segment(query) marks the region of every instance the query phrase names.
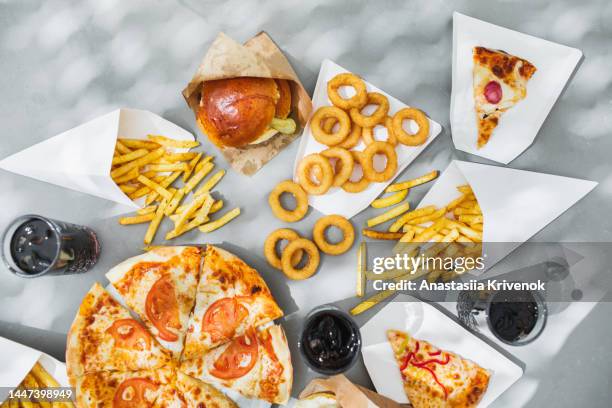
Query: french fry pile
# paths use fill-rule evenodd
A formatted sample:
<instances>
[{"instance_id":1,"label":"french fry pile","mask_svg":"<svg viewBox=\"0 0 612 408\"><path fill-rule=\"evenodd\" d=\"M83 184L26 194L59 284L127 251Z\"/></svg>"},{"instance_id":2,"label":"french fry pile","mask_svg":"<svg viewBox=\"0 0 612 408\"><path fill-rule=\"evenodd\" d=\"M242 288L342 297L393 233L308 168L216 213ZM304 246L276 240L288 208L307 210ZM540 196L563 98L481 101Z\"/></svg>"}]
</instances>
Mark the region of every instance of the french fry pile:
<instances>
[{"instance_id":1,"label":"french fry pile","mask_svg":"<svg viewBox=\"0 0 612 408\"><path fill-rule=\"evenodd\" d=\"M366 221L368 228L362 230L363 235L373 239L398 241L395 251L409 254L409 256L416 256L422 253L426 257L435 257L450 258L479 256L482 252L483 216L475 195L469 185L463 185L456 187L461 195L443 207L429 206L410 211L409 203L401 203L407 197L409 188L431 181L439 175L435 171L415 179L390 185L385 191L393 195L373 201L372 208L383 208L396 205L385 212ZM358 260L358 279L357 296L365 296L365 280L391 280L397 282L404 280L412 280L425 276L430 283L441 279L448 282L461 274L454 270L433 270L421 269L416 271L402 270L393 270L380 275L375 275L365 270L365 247L359 249ZM350 312L355 315L362 313L393 294L393 290L384 290L378 292L355 307ZM387 231L378 231L369 228L393 220Z\"/></svg>"},{"instance_id":2,"label":"french fry pile","mask_svg":"<svg viewBox=\"0 0 612 408\"><path fill-rule=\"evenodd\" d=\"M145 207L137 211L134 216L120 218L119 224L127 225L150 223L144 238L145 245L150 245L164 217L168 217L174 222L174 228L166 234L165 239L170 240L196 228L203 232L211 232L221 227L240 214L240 208L235 208L212 222L209 217L223 208L223 201L214 199L211 194L212 190L225 174L225 170L219 170L204 182L201 183L214 168L213 157L194 152L175 153L173 149L189 149L199 146L199 142L170 139L164 136L148 135L148 140L128 139L121 138L117 140L111 172L111 176L121 190L134 200L145 196ZM175 188L174 183L182 177L182 186ZM186 197L191 197L191 202L181 204Z\"/></svg>"},{"instance_id":3,"label":"french fry pile","mask_svg":"<svg viewBox=\"0 0 612 408\"><path fill-rule=\"evenodd\" d=\"M45 389L62 387L59 383L37 362L26 376L17 389L18 390L34 390L40 388L45 388ZM51 408L73 408L75 405L71 402L61 402L42 400L37 401L33 399L22 398L16 399L4 401L0 406L3 408L21 407L26 408L34 407Z\"/></svg>"}]
</instances>

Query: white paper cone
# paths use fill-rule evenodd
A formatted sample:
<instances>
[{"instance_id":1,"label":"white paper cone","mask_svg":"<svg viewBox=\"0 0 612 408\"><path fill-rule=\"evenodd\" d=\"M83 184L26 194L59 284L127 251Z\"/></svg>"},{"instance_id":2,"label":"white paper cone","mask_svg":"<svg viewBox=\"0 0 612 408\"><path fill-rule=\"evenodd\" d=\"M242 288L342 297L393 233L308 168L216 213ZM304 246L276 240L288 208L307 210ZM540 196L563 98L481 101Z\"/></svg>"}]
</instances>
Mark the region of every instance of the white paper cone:
<instances>
[{"instance_id":1,"label":"white paper cone","mask_svg":"<svg viewBox=\"0 0 612 408\"><path fill-rule=\"evenodd\" d=\"M488 23L454 12L453 20L452 92L451 96L450 119L453 143L457 149L502 163L507 164L519 155L532 144L538 132L582 56L582 51ZM527 84L527 97L503 114L488 143L483 148L477 149L477 126L474 108L472 72L473 68L472 52L475 46L501 50L529 61L538 69Z\"/></svg>"},{"instance_id":2,"label":"white paper cone","mask_svg":"<svg viewBox=\"0 0 612 408\"><path fill-rule=\"evenodd\" d=\"M48 373L56 379L61 386L66 387L70 387L69 382L67 377L65 364L42 352L4 338L0 336L0 383L3 387L14 388L18 386L29 372L38 360Z\"/></svg>"},{"instance_id":3,"label":"white paper cone","mask_svg":"<svg viewBox=\"0 0 612 408\"><path fill-rule=\"evenodd\" d=\"M113 201L134 208L139 208L138 204L125 195L110 177L110 169L117 138L146 139L148 134L162 135L181 140L194 140L194 136L189 132L149 111L130 109L118 109L16 153L0 161L0 168L15 173Z\"/></svg>"},{"instance_id":4,"label":"white paper cone","mask_svg":"<svg viewBox=\"0 0 612 408\"><path fill-rule=\"evenodd\" d=\"M390 329L405 331L416 338L430 342L435 346L458 354L463 357L471 360L488 370L491 374L489 385L478 407L485 407L490 404L522 376L523 372L521 368L487 343L468 331L447 315L428 303L421 302L407 295L400 294L394 301L389 303L361 328L361 333L363 345L362 352L364 363L377 392L400 403L409 402L403 389L400 371L385 333Z\"/></svg>"},{"instance_id":5,"label":"white paper cone","mask_svg":"<svg viewBox=\"0 0 612 408\"><path fill-rule=\"evenodd\" d=\"M461 161L452 161L419 204L418 208L429 205L444 206L461 195L455 187L464 184L470 184L481 208L484 220L483 229L483 252L486 256L484 269L472 273L481 273L490 268L576 203L596 186L596 182L547 174ZM507 243L506 245L487 245L496 242Z\"/></svg>"},{"instance_id":6,"label":"white paper cone","mask_svg":"<svg viewBox=\"0 0 612 408\"><path fill-rule=\"evenodd\" d=\"M367 189L359 193L348 193L338 187L332 187L326 194L318 196L309 196L309 205L323 214L338 214L350 218L366 208L393 180L382 183L370 183ZM322 63L312 99L314 113L319 107L332 105L327 96L327 82L340 73L350 72L326 58ZM423 145L414 147L399 144L396 150L398 158L398 168L396 175L400 174L437 136L441 130L441 126L437 123L430 119L430 129L428 139ZM321 152L329 147L317 142L312 135L309 122L304 129L294 167L294 177L296 181L296 169L301 159L308 154ZM397 111L408 106L385 92L366 82L368 92L378 92L387 96L390 106L389 115L393 115ZM386 130L380 126L375 129L375 139L384 140L386 136ZM361 142L353 150L362 151L365 147L365 143Z\"/></svg>"}]
</instances>

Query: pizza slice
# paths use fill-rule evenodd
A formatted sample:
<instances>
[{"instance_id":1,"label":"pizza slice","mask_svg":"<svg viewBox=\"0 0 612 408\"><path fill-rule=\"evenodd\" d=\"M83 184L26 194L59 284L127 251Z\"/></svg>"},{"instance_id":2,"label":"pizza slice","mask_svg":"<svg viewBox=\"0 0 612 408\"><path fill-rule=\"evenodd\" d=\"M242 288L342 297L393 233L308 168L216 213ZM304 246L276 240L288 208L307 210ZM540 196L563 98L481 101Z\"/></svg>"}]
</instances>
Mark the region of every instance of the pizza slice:
<instances>
[{"instance_id":1,"label":"pizza slice","mask_svg":"<svg viewBox=\"0 0 612 408\"><path fill-rule=\"evenodd\" d=\"M187 333L183 359L190 359L202 355L211 349L245 333L248 328L260 326L282 316L283 312L275 302L268 287L257 271L249 266L236 256L222 249L209 245L206 250L196 297L196 303L190 319Z\"/></svg>"},{"instance_id":2,"label":"pizza slice","mask_svg":"<svg viewBox=\"0 0 612 408\"><path fill-rule=\"evenodd\" d=\"M109 271L106 275L113 286L122 297L130 308L136 312L156 339L178 359L182 351L184 336L194 302L201 265L201 248L195 247L175 246L177 247L159 247L139 256L133 257L121 263Z\"/></svg>"},{"instance_id":3,"label":"pizza slice","mask_svg":"<svg viewBox=\"0 0 612 408\"><path fill-rule=\"evenodd\" d=\"M478 138L477 142L478 148L483 147L489 140L503 113L525 98L527 94L527 82L536 71L536 67L527 60L511 55L503 51L490 49L482 47L474 47L473 52L473 88L478 130Z\"/></svg>"},{"instance_id":4,"label":"pizza slice","mask_svg":"<svg viewBox=\"0 0 612 408\"><path fill-rule=\"evenodd\" d=\"M489 372L470 360L465 359L453 353L439 349L425 341L416 339L404 332L396 330L388 330L387 335L400 369L406 394L413 408L435 408L452 407L461 408L476 407L487 389L490 376Z\"/></svg>"},{"instance_id":5,"label":"pizza slice","mask_svg":"<svg viewBox=\"0 0 612 408\"><path fill-rule=\"evenodd\" d=\"M67 339L66 359L68 375L74 385L74 378L90 372L109 370L137 370L158 368L169 362L171 358L168 354L149 333L143 325L132 317L129 311L122 306L105 291L100 284L95 283L83 300L70 329Z\"/></svg>"},{"instance_id":6,"label":"pizza slice","mask_svg":"<svg viewBox=\"0 0 612 408\"><path fill-rule=\"evenodd\" d=\"M182 396L188 407L224 408L238 408L238 405L224 394L211 385L199 380L190 377L180 372L177 373L176 385L177 389Z\"/></svg>"},{"instance_id":7,"label":"pizza slice","mask_svg":"<svg viewBox=\"0 0 612 408\"><path fill-rule=\"evenodd\" d=\"M207 354L181 363L180 370L190 376L212 384L228 388L236 391L248 398L262 399L272 403L284 404L289 400L293 378L293 372L288 345L284 332L280 326L274 325L260 331L252 328L230 342L211 350Z\"/></svg>"},{"instance_id":8,"label":"pizza slice","mask_svg":"<svg viewBox=\"0 0 612 408\"><path fill-rule=\"evenodd\" d=\"M127 408L180 407L176 402L167 398L172 395L173 380L176 374L175 370L170 367L153 370L123 372L117 371L106 371L88 374L77 378L76 386L76 398L77 406L81 408L97 408L102 407Z\"/></svg>"}]
</instances>

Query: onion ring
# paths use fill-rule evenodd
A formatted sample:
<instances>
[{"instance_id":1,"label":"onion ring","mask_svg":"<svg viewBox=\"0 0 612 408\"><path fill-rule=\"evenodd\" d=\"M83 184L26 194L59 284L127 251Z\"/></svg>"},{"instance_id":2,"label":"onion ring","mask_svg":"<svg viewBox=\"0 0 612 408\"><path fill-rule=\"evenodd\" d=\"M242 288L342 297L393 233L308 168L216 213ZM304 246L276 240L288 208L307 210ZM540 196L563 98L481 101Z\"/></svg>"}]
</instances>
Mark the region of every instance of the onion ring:
<instances>
[{"instance_id":1,"label":"onion ring","mask_svg":"<svg viewBox=\"0 0 612 408\"><path fill-rule=\"evenodd\" d=\"M342 109L361 108L367 103L367 92L365 82L355 74L349 73L343 73L337 75L327 83L327 90L328 96L332 104ZM342 86L350 86L354 88L356 92L356 94L350 98L346 99L339 95L338 90Z\"/></svg>"},{"instance_id":2,"label":"onion ring","mask_svg":"<svg viewBox=\"0 0 612 408\"><path fill-rule=\"evenodd\" d=\"M333 133L333 129L336 124L338 122L335 118L331 117L327 117L322 120L321 127L325 133Z\"/></svg>"},{"instance_id":3,"label":"onion ring","mask_svg":"<svg viewBox=\"0 0 612 408\"><path fill-rule=\"evenodd\" d=\"M347 138L350 132L350 127L351 125L349 116L346 112L339 108L334 106L326 106L318 109L313 115L310 123L313 136L318 142L329 146L337 145ZM323 129L322 121L327 119L325 118L335 118L340 126L338 131L333 133L327 132Z\"/></svg>"},{"instance_id":4,"label":"onion ring","mask_svg":"<svg viewBox=\"0 0 612 408\"><path fill-rule=\"evenodd\" d=\"M351 108L350 113L351 119L358 125L364 128L370 127L374 127L375 125L383 122L387 115L389 110L389 103L387 97L380 93L374 92L369 92L367 95L367 105L372 104L379 105L375 112L368 116L363 115L361 112L361 108Z\"/></svg>"},{"instance_id":5,"label":"onion ring","mask_svg":"<svg viewBox=\"0 0 612 408\"><path fill-rule=\"evenodd\" d=\"M276 269L282 270L281 260L277 253L276 248L277 242L283 240L292 241L300 238L298 233L291 229L286 228L282 228L276 230L269 234L264 243L264 254L269 264ZM292 263L293 266L297 265L300 261L304 252L300 250L294 252Z\"/></svg>"},{"instance_id":6,"label":"onion ring","mask_svg":"<svg viewBox=\"0 0 612 408\"><path fill-rule=\"evenodd\" d=\"M308 197L306 193L300 185L290 180L285 180L276 185L270 194L269 193L268 201L274 215L281 220L287 222L296 222L304 218L308 210ZM296 206L294 210L288 210L283 207L280 202L280 196L284 193L288 193L293 195L296 201Z\"/></svg>"},{"instance_id":7,"label":"onion ring","mask_svg":"<svg viewBox=\"0 0 612 408\"><path fill-rule=\"evenodd\" d=\"M346 218L339 215L329 215L319 219L315 224L313 230L313 239L321 251L330 255L339 255L349 250L353 243L355 238L355 234L353 226ZM330 226L335 226L341 230L343 234L343 240L335 244L329 243L326 239L325 232Z\"/></svg>"},{"instance_id":8,"label":"onion ring","mask_svg":"<svg viewBox=\"0 0 612 408\"><path fill-rule=\"evenodd\" d=\"M392 121L393 132L400 143L410 146L415 146L422 145L427 140L429 133L429 120L423 112L415 108L404 108L394 114ZM410 120L410 119L415 121L419 128L418 132L415 134L411 134L404 130L403 125L403 120Z\"/></svg>"},{"instance_id":9,"label":"onion ring","mask_svg":"<svg viewBox=\"0 0 612 408\"><path fill-rule=\"evenodd\" d=\"M356 181L351 181L350 179L341 186L344 191L352 193L357 193L362 191L366 189L370 182L367 178L364 173L360 179ZM363 156L363 152L355 151L350 151L353 156L355 164L359 164L363 168L364 159ZM342 162L338 162L339 165Z\"/></svg>"},{"instance_id":10,"label":"onion ring","mask_svg":"<svg viewBox=\"0 0 612 408\"><path fill-rule=\"evenodd\" d=\"M320 259L319 251L316 245L310 240L303 238L299 238L290 242L285 248L281 257L281 264L283 273L290 279L295 280L302 280L311 277L316 271L319 265ZM306 264L303 268L297 269L292 263L294 257L294 253L301 250L307 254L308 260Z\"/></svg>"},{"instance_id":11,"label":"onion ring","mask_svg":"<svg viewBox=\"0 0 612 408\"><path fill-rule=\"evenodd\" d=\"M397 155L394 146L389 143L380 141L375 141L366 147L366 148L363 152L363 170L366 178L371 181L376 182L383 182L392 178L397 170ZM373 159L376 154L385 154L387 161L384 171L378 172L374 167Z\"/></svg>"},{"instance_id":12,"label":"onion ring","mask_svg":"<svg viewBox=\"0 0 612 408\"><path fill-rule=\"evenodd\" d=\"M320 153L322 155L328 158L336 158L342 164L334 166L335 174L333 180L332 185L338 187L345 183L349 179L352 174L354 163L354 159L352 154L348 150L338 147L333 147L325 150Z\"/></svg>"},{"instance_id":13,"label":"onion ring","mask_svg":"<svg viewBox=\"0 0 612 408\"><path fill-rule=\"evenodd\" d=\"M384 125L387 130L387 138L385 141L395 146L397 145L397 139L393 131L392 120L391 116L387 116L385 120ZM362 132L362 136L364 141L367 146L376 140L374 137L374 131L375 127L369 128L364 128Z\"/></svg>"},{"instance_id":14,"label":"onion ring","mask_svg":"<svg viewBox=\"0 0 612 408\"><path fill-rule=\"evenodd\" d=\"M300 162L298 166L297 173L298 181L301 186L308 194L319 195L326 193L332 185L334 176L334 172L327 158L319 154L314 153L304 157ZM317 175L319 183L314 182L312 178L312 171L313 167L318 167Z\"/></svg>"},{"instance_id":15,"label":"onion ring","mask_svg":"<svg viewBox=\"0 0 612 408\"><path fill-rule=\"evenodd\" d=\"M351 149L358 145L363 132L361 127L354 123L351 123L351 130L349 134L345 140L334 146L346 149ZM328 133L331 133L334 126L338 123L336 119L331 117L323 120L322 126L323 130Z\"/></svg>"}]
</instances>

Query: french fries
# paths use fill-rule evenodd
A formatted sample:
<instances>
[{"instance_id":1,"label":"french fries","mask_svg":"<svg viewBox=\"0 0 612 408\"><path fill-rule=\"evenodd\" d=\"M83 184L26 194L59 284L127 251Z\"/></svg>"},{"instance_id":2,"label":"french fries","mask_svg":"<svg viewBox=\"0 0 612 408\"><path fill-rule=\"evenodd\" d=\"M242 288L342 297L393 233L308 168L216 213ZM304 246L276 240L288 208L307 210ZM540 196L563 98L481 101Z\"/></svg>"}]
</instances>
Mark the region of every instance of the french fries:
<instances>
[{"instance_id":1,"label":"french fries","mask_svg":"<svg viewBox=\"0 0 612 408\"><path fill-rule=\"evenodd\" d=\"M131 152L132 150L124 144L120 141L122 140L117 140L116 145L117 146L115 146L118 153L122 154L126 154Z\"/></svg>"},{"instance_id":2,"label":"french fries","mask_svg":"<svg viewBox=\"0 0 612 408\"><path fill-rule=\"evenodd\" d=\"M25 376L21 383L17 388L17 390L33 390L39 388L57 388L61 386L44 368L39 362L37 362ZM58 401L51 402L44 399L35 400L30 398L12 398L4 401L0 406L3 408L7 407L12 408L26 407L57 408L74 408L74 404L69 401L64 402Z\"/></svg>"},{"instance_id":3,"label":"french fries","mask_svg":"<svg viewBox=\"0 0 612 408\"><path fill-rule=\"evenodd\" d=\"M482 255L482 246L484 219L481 208L472 189L469 185L456 186L459 196L440 208L430 205L410 211L398 206L366 221L367 226L371 227L397 217L387 231L378 231L371 229L362 229L362 236L374 239L400 240L394 251L398 253L415 250L427 257L433 257L444 253L446 257L477 256ZM432 172L416 179L394 184L387 188L385 192L405 192L400 201L406 198L408 190L416 185L432 180L438 176L438 172ZM418 276L427 275L427 281L434 282L439 279L446 280L453 279L464 272L458 270L428 269L416 271ZM389 291L383 291L366 300L353 309L352 313L361 313L393 294ZM401 277L401 271L391 271L378 276L366 271L366 279L396 279ZM395 195L376 200L372 203L372 207L383 207L387 199L397 199ZM413 273L409 279L415 278Z\"/></svg>"},{"instance_id":4,"label":"french fries","mask_svg":"<svg viewBox=\"0 0 612 408\"><path fill-rule=\"evenodd\" d=\"M142 175L141 175L136 179L140 182L166 199L169 200L171 196L171 193L165 188L161 185L153 181Z\"/></svg>"},{"instance_id":5,"label":"french fries","mask_svg":"<svg viewBox=\"0 0 612 408\"><path fill-rule=\"evenodd\" d=\"M226 213L216 221L209 222L199 227L200 232L211 232L221 227L229 222L233 219L240 215L240 208L235 208L230 211Z\"/></svg>"},{"instance_id":6,"label":"french fries","mask_svg":"<svg viewBox=\"0 0 612 408\"><path fill-rule=\"evenodd\" d=\"M143 223L148 222L153 220L155 216L155 212L129 217L124 217L120 218L119 223L122 225L130 225Z\"/></svg>"},{"instance_id":7,"label":"french fries","mask_svg":"<svg viewBox=\"0 0 612 408\"><path fill-rule=\"evenodd\" d=\"M365 294L367 282L366 276L367 250L365 242L361 242L358 249L357 256L357 280L356 293L358 297L363 297Z\"/></svg>"},{"instance_id":8,"label":"french fries","mask_svg":"<svg viewBox=\"0 0 612 408\"><path fill-rule=\"evenodd\" d=\"M199 146L199 142L195 141L185 140L180 140L168 138L164 136L156 135L147 135L148 139L153 142L159 145L176 148L191 148Z\"/></svg>"},{"instance_id":9,"label":"french fries","mask_svg":"<svg viewBox=\"0 0 612 408\"><path fill-rule=\"evenodd\" d=\"M377 199L372 202L371 205L374 208L383 208L391 206L397 204L403 200L407 195L409 190L405 189L397 192L387 197Z\"/></svg>"},{"instance_id":10,"label":"french fries","mask_svg":"<svg viewBox=\"0 0 612 408\"><path fill-rule=\"evenodd\" d=\"M402 226L407 223L411 220L426 216L435 212L435 206L428 206L412 211L403 215L394 222L389 228L389 232L395 232L399 231Z\"/></svg>"},{"instance_id":11,"label":"french fries","mask_svg":"<svg viewBox=\"0 0 612 408\"><path fill-rule=\"evenodd\" d=\"M221 179L225 174L225 170L220 170L220 171L216 173L201 186L195 193L195 195L199 195L207 193L212 190L212 189Z\"/></svg>"},{"instance_id":12,"label":"french fries","mask_svg":"<svg viewBox=\"0 0 612 408\"><path fill-rule=\"evenodd\" d=\"M154 150L160 148L160 144L153 142L145 140L137 139L121 138L117 141L120 142L125 146L131 149L138 149L143 148L149 150Z\"/></svg>"},{"instance_id":13,"label":"french fries","mask_svg":"<svg viewBox=\"0 0 612 408\"><path fill-rule=\"evenodd\" d=\"M159 135L148 135L147 140L123 138L117 139L111 170L111 176L120 189L132 199L144 197L145 207L136 211L133 215L119 218L120 225L131 225L149 223L144 239L145 246L150 246L163 219L167 217L174 223L174 227L166 234L165 239L172 239L198 227L204 232L210 232L219 228L240 214L240 209L236 208L213 222L209 217L220 210L224 204L223 200L215 200L210 193L224 176L226 170L219 170L204 182L205 178L211 173L215 166L212 156L203 157L203 152L177 152L172 149L187 149L198 146L199 142L188 140L177 140ZM172 187L182 174L183 185L179 187ZM185 200L189 200L189 204L181 204Z\"/></svg>"},{"instance_id":14,"label":"french fries","mask_svg":"<svg viewBox=\"0 0 612 408\"><path fill-rule=\"evenodd\" d=\"M180 176L181 172L174 172L162 179L159 183L163 188L167 188L170 185ZM157 200L159 193L155 191L151 191L149 188L149 194L146 199L145 203L147 206L151 204Z\"/></svg>"},{"instance_id":15,"label":"french fries","mask_svg":"<svg viewBox=\"0 0 612 408\"><path fill-rule=\"evenodd\" d=\"M377 231L369 229L362 229L362 235L373 239L382 240L398 240L404 236L404 232L391 232Z\"/></svg>"},{"instance_id":16,"label":"french fries","mask_svg":"<svg viewBox=\"0 0 612 408\"><path fill-rule=\"evenodd\" d=\"M159 205L153 217L145 234L144 241L144 245L149 245L153 240L155 235L164 215L164 209L168 203L168 199L164 199Z\"/></svg>"},{"instance_id":17,"label":"french fries","mask_svg":"<svg viewBox=\"0 0 612 408\"><path fill-rule=\"evenodd\" d=\"M112 161L112 165L116 165L132 161L144 156L148 154L150 152L146 149L137 149L139 150L132 151L124 155L116 156L114 157Z\"/></svg>"},{"instance_id":18,"label":"french fries","mask_svg":"<svg viewBox=\"0 0 612 408\"><path fill-rule=\"evenodd\" d=\"M200 160L203 154L203 153L199 152L188 164L188 170L184 171L183 174L183 182L185 182L188 180L196 166Z\"/></svg>"},{"instance_id":19,"label":"french fries","mask_svg":"<svg viewBox=\"0 0 612 408\"><path fill-rule=\"evenodd\" d=\"M123 175L127 173L131 170L135 168L141 167L154 161L160 158L164 154L165 150L162 146L160 148L150 152L144 156L132 161L128 162L117 168L111 171L111 177L115 178Z\"/></svg>"},{"instance_id":20,"label":"french fries","mask_svg":"<svg viewBox=\"0 0 612 408\"><path fill-rule=\"evenodd\" d=\"M400 191L409 189L428 182L433 180L438 177L439 173L438 169L417 178L403 182L395 183L388 186L385 191L387 193Z\"/></svg>"},{"instance_id":21,"label":"french fries","mask_svg":"<svg viewBox=\"0 0 612 408\"><path fill-rule=\"evenodd\" d=\"M394 207L382 214L378 216L368 219L366 223L368 227L372 227L388 221L394 218L399 216L410 209L409 203L404 203Z\"/></svg>"}]
</instances>

